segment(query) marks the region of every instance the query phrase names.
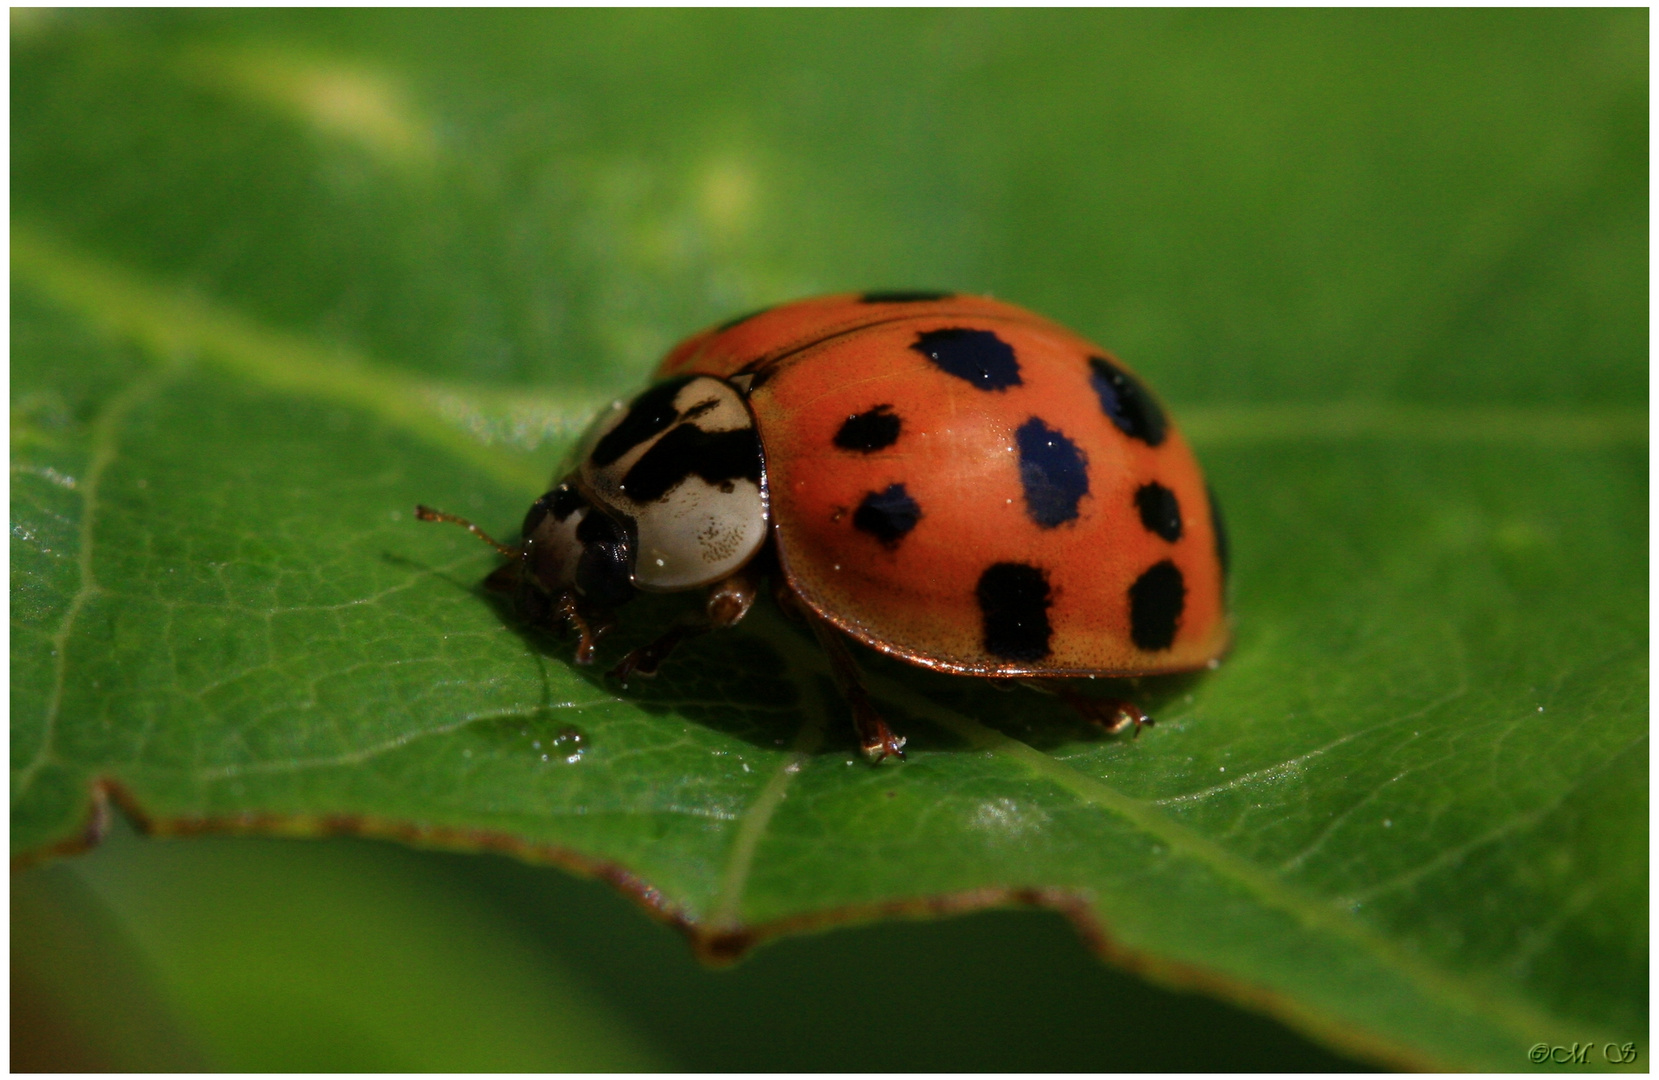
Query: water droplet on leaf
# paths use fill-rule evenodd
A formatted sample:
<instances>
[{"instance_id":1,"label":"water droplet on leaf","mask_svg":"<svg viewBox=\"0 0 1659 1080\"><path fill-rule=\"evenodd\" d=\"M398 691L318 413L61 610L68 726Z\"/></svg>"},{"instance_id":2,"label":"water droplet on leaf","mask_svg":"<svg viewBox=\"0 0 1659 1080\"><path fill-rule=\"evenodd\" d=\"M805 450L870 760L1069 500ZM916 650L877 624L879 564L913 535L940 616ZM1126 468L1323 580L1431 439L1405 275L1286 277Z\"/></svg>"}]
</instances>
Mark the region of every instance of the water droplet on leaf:
<instances>
[{"instance_id":1,"label":"water droplet on leaf","mask_svg":"<svg viewBox=\"0 0 1659 1080\"><path fill-rule=\"evenodd\" d=\"M552 740L551 751L562 755L567 763L574 764L581 760L588 747L588 740L582 732L574 727L566 727ZM548 760L545 754L543 760Z\"/></svg>"}]
</instances>

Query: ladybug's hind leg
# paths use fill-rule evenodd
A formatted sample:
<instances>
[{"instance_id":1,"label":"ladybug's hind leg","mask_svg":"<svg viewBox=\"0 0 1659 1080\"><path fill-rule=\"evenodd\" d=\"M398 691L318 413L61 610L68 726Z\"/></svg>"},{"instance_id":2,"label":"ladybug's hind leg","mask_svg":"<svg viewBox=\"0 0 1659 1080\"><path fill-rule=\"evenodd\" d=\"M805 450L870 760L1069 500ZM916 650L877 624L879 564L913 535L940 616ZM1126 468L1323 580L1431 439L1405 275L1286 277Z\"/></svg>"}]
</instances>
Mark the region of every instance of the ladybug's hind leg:
<instances>
[{"instance_id":1,"label":"ladybug's hind leg","mask_svg":"<svg viewBox=\"0 0 1659 1080\"><path fill-rule=\"evenodd\" d=\"M1155 721L1134 703L1126 699L1095 699L1078 693L1061 680L1025 680L1027 686L1056 695L1086 721L1100 728L1108 735L1116 735L1133 726L1133 735L1137 737L1143 727L1155 725Z\"/></svg>"},{"instance_id":2,"label":"ladybug's hind leg","mask_svg":"<svg viewBox=\"0 0 1659 1080\"><path fill-rule=\"evenodd\" d=\"M710 587L703 613L684 617L653 642L629 652L608 674L625 684L631 675L654 677L662 663L679 643L712 630L729 628L742 620L753 605L759 586L758 575L748 566Z\"/></svg>"}]
</instances>

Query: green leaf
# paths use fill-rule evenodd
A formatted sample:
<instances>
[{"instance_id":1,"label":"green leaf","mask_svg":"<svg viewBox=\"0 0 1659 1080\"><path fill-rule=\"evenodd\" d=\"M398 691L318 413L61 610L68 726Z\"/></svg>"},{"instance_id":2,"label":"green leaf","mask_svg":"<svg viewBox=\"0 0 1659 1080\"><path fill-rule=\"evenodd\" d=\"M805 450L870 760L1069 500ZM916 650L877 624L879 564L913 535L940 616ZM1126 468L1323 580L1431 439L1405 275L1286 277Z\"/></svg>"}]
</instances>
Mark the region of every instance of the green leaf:
<instances>
[{"instance_id":1,"label":"green leaf","mask_svg":"<svg viewBox=\"0 0 1659 1080\"><path fill-rule=\"evenodd\" d=\"M19 857L76 848L110 796L155 831L351 832L514 853L606 877L721 957L768 935L858 919L1030 903L1066 910L1099 951L1167 983L1199 986L1276 1015L1334 1045L1395 1064L1513 1070L1531 1045L1646 1041L1646 19L1634 13L384 13L32 14L13 24L12 846ZM904 764L866 767L811 641L770 611L685 649L653 684L623 690L568 662L568 645L525 630L478 587L494 559L469 536L411 520L423 501L508 533L596 404L635 385L675 337L736 311L832 288L914 284L991 291L1064 319L1127 357L1157 385L1200 452L1233 532L1237 648L1216 673L1133 686L1160 724L1138 740L1098 740L1052 700L865 660L872 691L911 747ZM670 597L630 607L617 653L678 610Z\"/></svg>"}]
</instances>

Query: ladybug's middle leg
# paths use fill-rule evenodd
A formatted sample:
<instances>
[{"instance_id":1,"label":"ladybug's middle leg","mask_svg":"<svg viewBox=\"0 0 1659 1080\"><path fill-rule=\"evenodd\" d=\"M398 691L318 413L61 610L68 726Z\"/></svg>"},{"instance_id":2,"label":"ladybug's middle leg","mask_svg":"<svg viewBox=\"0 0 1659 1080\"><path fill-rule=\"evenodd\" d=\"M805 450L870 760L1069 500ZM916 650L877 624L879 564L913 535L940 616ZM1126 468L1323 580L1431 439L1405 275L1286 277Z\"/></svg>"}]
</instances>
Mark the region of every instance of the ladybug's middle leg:
<instances>
[{"instance_id":1,"label":"ladybug's middle leg","mask_svg":"<svg viewBox=\"0 0 1659 1080\"><path fill-rule=\"evenodd\" d=\"M736 624L748 613L757 595L759 583L758 576L750 567L745 567L727 578L710 586L704 612L683 618L650 644L631 650L608 674L625 683L632 674L654 677L662 663L679 643L712 630L728 628Z\"/></svg>"},{"instance_id":2,"label":"ladybug's middle leg","mask_svg":"<svg viewBox=\"0 0 1659 1080\"><path fill-rule=\"evenodd\" d=\"M838 629L810 611L804 611L805 616L830 663L832 674L839 689L851 708L855 727L863 756L874 765L889 756L904 758L905 738L894 733L876 709L862 681L854 658L844 637Z\"/></svg>"}]
</instances>

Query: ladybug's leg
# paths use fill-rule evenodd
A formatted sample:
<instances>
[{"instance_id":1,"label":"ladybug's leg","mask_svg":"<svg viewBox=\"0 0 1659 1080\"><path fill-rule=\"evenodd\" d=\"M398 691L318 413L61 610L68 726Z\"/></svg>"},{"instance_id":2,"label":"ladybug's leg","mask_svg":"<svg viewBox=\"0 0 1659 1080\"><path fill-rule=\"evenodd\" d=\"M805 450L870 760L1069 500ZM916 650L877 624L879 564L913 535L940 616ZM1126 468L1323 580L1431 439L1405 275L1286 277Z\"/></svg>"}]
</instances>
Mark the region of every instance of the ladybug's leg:
<instances>
[{"instance_id":1,"label":"ladybug's leg","mask_svg":"<svg viewBox=\"0 0 1659 1080\"><path fill-rule=\"evenodd\" d=\"M679 643L712 630L729 628L739 622L750 610L758 591L759 575L746 566L727 578L710 586L704 612L681 620L654 641L627 654L608 674L625 683L631 675L655 676L661 664Z\"/></svg>"},{"instance_id":2,"label":"ladybug's leg","mask_svg":"<svg viewBox=\"0 0 1659 1080\"><path fill-rule=\"evenodd\" d=\"M1057 680L1025 680L1026 685L1057 696L1088 722L1099 727L1108 735L1116 735L1133 725L1136 738L1143 727L1152 726L1156 722L1131 701L1124 699L1094 699L1078 693L1064 682Z\"/></svg>"},{"instance_id":3,"label":"ladybug's leg","mask_svg":"<svg viewBox=\"0 0 1659 1080\"><path fill-rule=\"evenodd\" d=\"M819 644L828 659L838 688L852 709L854 724L864 756L874 764L889 756L904 758L903 748L907 739L895 735L875 708L862 683L856 663L841 632L809 609L779 575L775 582L774 597L780 608L790 619L810 625Z\"/></svg>"},{"instance_id":4,"label":"ladybug's leg","mask_svg":"<svg viewBox=\"0 0 1659 1080\"><path fill-rule=\"evenodd\" d=\"M613 624L604 613L586 607L577 592L567 589L554 598L553 613L579 634L573 662L584 666L592 664L596 645L599 639L610 630Z\"/></svg>"},{"instance_id":5,"label":"ladybug's leg","mask_svg":"<svg viewBox=\"0 0 1659 1080\"><path fill-rule=\"evenodd\" d=\"M807 618L821 647L830 661L831 670L838 687L852 709L853 719L863 755L874 765L889 756L904 757L903 748L907 739L895 735L875 707L862 683L856 663L839 630L809 612Z\"/></svg>"},{"instance_id":6,"label":"ladybug's leg","mask_svg":"<svg viewBox=\"0 0 1659 1080\"><path fill-rule=\"evenodd\" d=\"M760 576L750 565L741 569L729 577L710 586L705 607L708 629L724 629L735 625L745 617L753 605L760 587Z\"/></svg>"},{"instance_id":7,"label":"ladybug's leg","mask_svg":"<svg viewBox=\"0 0 1659 1080\"><path fill-rule=\"evenodd\" d=\"M804 613L830 663L831 670L838 687L852 709L854 724L864 756L874 765L889 756L904 758L903 748L907 739L895 735L875 707L862 683L856 663L840 631L811 612Z\"/></svg>"},{"instance_id":8,"label":"ladybug's leg","mask_svg":"<svg viewBox=\"0 0 1659 1080\"><path fill-rule=\"evenodd\" d=\"M573 629L579 634L574 661L583 666L593 663L596 644L614 625L608 614L584 603L580 595L569 589L551 597L524 574L521 560L502 565L485 578L484 587L493 592L514 597L524 618L532 624L547 625L560 630Z\"/></svg>"},{"instance_id":9,"label":"ladybug's leg","mask_svg":"<svg viewBox=\"0 0 1659 1080\"><path fill-rule=\"evenodd\" d=\"M688 618L676 623L655 640L626 654L608 673L609 677L615 678L625 685L632 675L655 677L661 664L679 643L707 632L710 628L705 622Z\"/></svg>"},{"instance_id":10,"label":"ladybug's leg","mask_svg":"<svg viewBox=\"0 0 1659 1080\"><path fill-rule=\"evenodd\" d=\"M522 609L533 623L561 623L578 631L578 640L574 660L579 666L593 663L596 643L613 625L607 612L590 607L574 590L568 589L551 596L537 585L524 570L529 551L529 542L516 546L501 543L465 518L417 504L415 515L421 521L447 522L460 525L511 560L485 577L484 586L494 592L516 596Z\"/></svg>"}]
</instances>

